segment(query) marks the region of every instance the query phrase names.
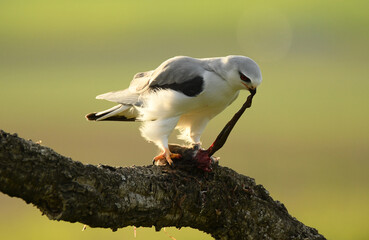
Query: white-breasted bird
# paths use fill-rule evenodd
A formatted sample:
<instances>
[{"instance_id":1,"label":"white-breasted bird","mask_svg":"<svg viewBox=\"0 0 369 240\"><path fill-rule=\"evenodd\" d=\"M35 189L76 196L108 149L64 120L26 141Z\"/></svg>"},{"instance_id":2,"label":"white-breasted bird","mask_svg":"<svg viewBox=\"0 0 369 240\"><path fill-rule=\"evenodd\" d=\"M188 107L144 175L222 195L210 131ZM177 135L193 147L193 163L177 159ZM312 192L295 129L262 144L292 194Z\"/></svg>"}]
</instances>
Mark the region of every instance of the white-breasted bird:
<instances>
[{"instance_id":1,"label":"white-breasted bird","mask_svg":"<svg viewBox=\"0 0 369 240\"><path fill-rule=\"evenodd\" d=\"M96 99L103 99L117 103L117 105L107 110L86 115L87 120L104 121L110 120L117 121L137 121L142 122L141 131L142 136L149 141L155 143L163 152L154 158L155 163L165 160L172 165L172 159L179 156L170 152L168 145L168 137L176 127L180 132L178 138L193 144L200 144L200 137L209 121L233 102L238 96L240 90L255 90L262 80L260 68L253 60L247 57L231 55L232 56L200 59L182 56L175 57L167 60L154 70L136 74L127 89L98 95Z\"/></svg>"}]
</instances>

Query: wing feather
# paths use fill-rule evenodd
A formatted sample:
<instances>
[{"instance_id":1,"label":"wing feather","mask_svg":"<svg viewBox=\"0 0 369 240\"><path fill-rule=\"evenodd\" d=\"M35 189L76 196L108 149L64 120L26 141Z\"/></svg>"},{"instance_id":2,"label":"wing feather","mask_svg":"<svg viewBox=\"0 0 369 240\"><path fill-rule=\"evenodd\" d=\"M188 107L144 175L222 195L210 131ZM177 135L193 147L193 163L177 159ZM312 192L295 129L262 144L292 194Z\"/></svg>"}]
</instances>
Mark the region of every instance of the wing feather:
<instances>
[{"instance_id":1,"label":"wing feather","mask_svg":"<svg viewBox=\"0 0 369 240\"><path fill-rule=\"evenodd\" d=\"M195 96L203 91L203 76L208 71L215 71L209 66L208 61L184 56L178 56L170 59L162 63L157 69L149 71L137 73L132 80L128 89L110 92L99 95L96 98L110 101L122 104L141 106L140 96L151 90L169 89L181 92L188 96Z\"/></svg>"},{"instance_id":2,"label":"wing feather","mask_svg":"<svg viewBox=\"0 0 369 240\"><path fill-rule=\"evenodd\" d=\"M179 57L175 57L168 60L161 64L152 74L151 80L149 85L151 86L153 85L157 86L175 84L182 84L195 78L199 77L203 77L204 73L211 70L206 61L189 57L181 56Z\"/></svg>"},{"instance_id":3,"label":"wing feather","mask_svg":"<svg viewBox=\"0 0 369 240\"><path fill-rule=\"evenodd\" d=\"M96 99L102 99L117 103L121 103L122 104L139 106L141 104L139 100L139 94L138 94L134 92L130 91L130 89L125 89L123 90L110 92L102 94L97 96Z\"/></svg>"},{"instance_id":4,"label":"wing feather","mask_svg":"<svg viewBox=\"0 0 369 240\"><path fill-rule=\"evenodd\" d=\"M153 71L141 72L136 74L130 84L129 88L132 92L136 92L136 93L144 91L149 85L152 74L155 71L151 70Z\"/></svg>"}]
</instances>

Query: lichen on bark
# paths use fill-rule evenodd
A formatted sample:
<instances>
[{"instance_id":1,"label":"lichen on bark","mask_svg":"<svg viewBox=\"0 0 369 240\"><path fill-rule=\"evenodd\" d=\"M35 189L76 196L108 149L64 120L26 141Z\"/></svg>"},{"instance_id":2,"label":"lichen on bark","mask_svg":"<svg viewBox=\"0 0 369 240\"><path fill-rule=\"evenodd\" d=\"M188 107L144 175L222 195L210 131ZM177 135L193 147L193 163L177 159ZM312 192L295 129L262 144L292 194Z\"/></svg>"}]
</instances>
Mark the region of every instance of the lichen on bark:
<instances>
[{"instance_id":1,"label":"lichen on bark","mask_svg":"<svg viewBox=\"0 0 369 240\"><path fill-rule=\"evenodd\" d=\"M0 191L11 196L21 198L39 208L49 219L83 223L93 227L110 228L114 230L128 226L147 227L155 226L157 230L169 226L195 228L210 234L216 239L326 239L317 230L306 226L291 216L283 204L274 200L263 186L255 183L254 179L237 173L231 169L220 166L216 163L212 164L213 171L207 174L193 164L193 149L176 146L171 146L171 150L182 154L183 158L174 162L175 167L165 166L156 166L114 167L103 165L96 166L79 162L63 156L46 147L1 131L0 136Z\"/></svg>"}]
</instances>

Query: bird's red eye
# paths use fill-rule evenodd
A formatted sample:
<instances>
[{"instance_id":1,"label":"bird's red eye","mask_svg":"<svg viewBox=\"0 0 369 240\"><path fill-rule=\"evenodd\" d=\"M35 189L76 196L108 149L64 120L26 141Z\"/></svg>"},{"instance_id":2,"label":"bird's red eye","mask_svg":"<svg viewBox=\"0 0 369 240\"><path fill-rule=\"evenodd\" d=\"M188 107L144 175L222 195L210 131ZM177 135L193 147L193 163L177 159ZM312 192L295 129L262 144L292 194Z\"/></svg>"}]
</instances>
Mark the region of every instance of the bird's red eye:
<instances>
[{"instance_id":1,"label":"bird's red eye","mask_svg":"<svg viewBox=\"0 0 369 240\"><path fill-rule=\"evenodd\" d=\"M240 74L240 78L241 80L246 82L248 83L252 82L251 81L248 77L241 73L238 74Z\"/></svg>"}]
</instances>

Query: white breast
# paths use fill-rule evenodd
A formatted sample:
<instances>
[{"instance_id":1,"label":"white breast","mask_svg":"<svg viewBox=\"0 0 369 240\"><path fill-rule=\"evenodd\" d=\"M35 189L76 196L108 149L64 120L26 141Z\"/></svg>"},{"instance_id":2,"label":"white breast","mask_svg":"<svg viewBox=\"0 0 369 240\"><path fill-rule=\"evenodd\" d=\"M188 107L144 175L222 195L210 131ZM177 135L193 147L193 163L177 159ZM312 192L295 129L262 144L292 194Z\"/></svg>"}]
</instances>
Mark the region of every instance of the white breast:
<instances>
[{"instance_id":1,"label":"white breast","mask_svg":"<svg viewBox=\"0 0 369 240\"><path fill-rule=\"evenodd\" d=\"M204 91L195 97L190 97L176 91L170 90L161 90L147 95L142 99L145 107L139 109L141 115L140 119L145 121L178 116L185 114L193 114L199 112L206 112L211 115L211 118L226 108L237 96L239 91L231 88L226 81L215 74L211 72L207 72L204 76Z\"/></svg>"},{"instance_id":2,"label":"white breast","mask_svg":"<svg viewBox=\"0 0 369 240\"><path fill-rule=\"evenodd\" d=\"M207 72L204 77L205 83L204 87L205 91L198 96L200 102L205 103L205 107L226 108L238 95L239 91L231 87L228 82L220 77L216 74L211 72Z\"/></svg>"}]
</instances>

